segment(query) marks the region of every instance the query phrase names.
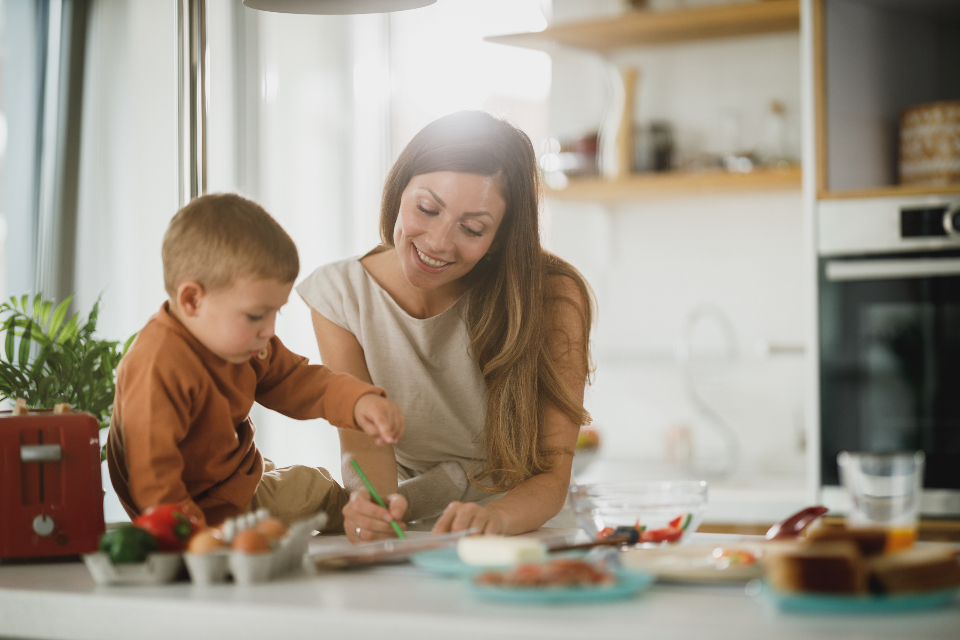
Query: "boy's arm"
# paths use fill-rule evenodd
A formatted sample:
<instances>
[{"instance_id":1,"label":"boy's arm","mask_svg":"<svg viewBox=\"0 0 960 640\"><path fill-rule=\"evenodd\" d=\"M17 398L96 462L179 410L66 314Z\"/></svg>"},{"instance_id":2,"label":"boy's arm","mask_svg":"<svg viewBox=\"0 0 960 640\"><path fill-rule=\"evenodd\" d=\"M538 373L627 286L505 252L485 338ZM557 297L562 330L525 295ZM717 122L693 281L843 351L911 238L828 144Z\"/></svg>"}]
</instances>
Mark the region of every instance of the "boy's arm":
<instances>
[{"instance_id":1,"label":"boy's arm","mask_svg":"<svg viewBox=\"0 0 960 640\"><path fill-rule=\"evenodd\" d=\"M349 374L336 373L322 365L310 365L307 359L290 352L275 335L267 349L267 356L263 361L255 357L252 361L258 376L256 400L265 407L296 419L323 418L338 428L359 429L354 416L354 409L359 399L364 395L371 393L386 398L385 390L364 382Z\"/></svg>"},{"instance_id":2,"label":"boy's arm","mask_svg":"<svg viewBox=\"0 0 960 640\"><path fill-rule=\"evenodd\" d=\"M115 417L122 432L129 483L129 493L139 511L161 504L179 503L187 513L196 517L205 525L205 515L191 497L183 481L184 460L178 445L186 436L189 428L191 399L187 386L180 380L167 380L159 373L158 367L150 365L134 371L124 371L123 380L118 380L117 411Z\"/></svg>"}]
</instances>

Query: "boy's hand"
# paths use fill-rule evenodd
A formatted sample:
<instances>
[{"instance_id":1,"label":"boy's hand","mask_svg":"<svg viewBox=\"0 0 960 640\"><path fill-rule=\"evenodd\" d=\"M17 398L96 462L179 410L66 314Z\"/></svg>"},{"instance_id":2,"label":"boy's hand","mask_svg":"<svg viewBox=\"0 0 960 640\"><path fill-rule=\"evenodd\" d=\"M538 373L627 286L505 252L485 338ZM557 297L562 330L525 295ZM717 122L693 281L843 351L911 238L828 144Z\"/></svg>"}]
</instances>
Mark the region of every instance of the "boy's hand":
<instances>
[{"instance_id":1,"label":"boy's hand","mask_svg":"<svg viewBox=\"0 0 960 640\"><path fill-rule=\"evenodd\" d=\"M371 393L360 397L354 408L354 417L355 421L362 431L373 438L377 446L397 442L404 431L404 421L401 410L397 404L381 396Z\"/></svg>"}]
</instances>

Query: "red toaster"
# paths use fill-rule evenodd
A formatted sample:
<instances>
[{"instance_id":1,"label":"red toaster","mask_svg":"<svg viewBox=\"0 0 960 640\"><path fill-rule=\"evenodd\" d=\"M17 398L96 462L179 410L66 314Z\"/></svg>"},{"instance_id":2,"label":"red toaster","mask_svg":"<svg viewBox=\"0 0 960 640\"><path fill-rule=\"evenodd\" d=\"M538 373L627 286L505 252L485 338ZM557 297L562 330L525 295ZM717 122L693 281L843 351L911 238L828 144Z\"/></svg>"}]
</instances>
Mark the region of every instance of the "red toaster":
<instances>
[{"instance_id":1,"label":"red toaster","mask_svg":"<svg viewBox=\"0 0 960 640\"><path fill-rule=\"evenodd\" d=\"M74 411L58 414L38 409L22 416L0 411L0 559L71 555L97 551L99 537L105 532L98 421L91 414Z\"/></svg>"}]
</instances>

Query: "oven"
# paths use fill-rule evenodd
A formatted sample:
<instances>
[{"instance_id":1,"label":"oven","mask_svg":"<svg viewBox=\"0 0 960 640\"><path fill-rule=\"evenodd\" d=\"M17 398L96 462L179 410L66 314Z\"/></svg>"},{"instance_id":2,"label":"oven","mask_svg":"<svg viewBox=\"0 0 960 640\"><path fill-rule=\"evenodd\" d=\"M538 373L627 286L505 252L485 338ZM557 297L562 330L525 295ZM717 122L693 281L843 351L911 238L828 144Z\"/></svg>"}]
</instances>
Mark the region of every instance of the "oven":
<instances>
[{"instance_id":1,"label":"oven","mask_svg":"<svg viewBox=\"0 0 960 640\"><path fill-rule=\"evenodd\" d=\"M938 197L855 199L820 201L818 215L819 457L820 484L824 501L830 507L842 503L836 457L841 450L882 452L922 449L926 455L922 512L926 515L960 516L960 194Z\"/></svg>"}]
</instances>

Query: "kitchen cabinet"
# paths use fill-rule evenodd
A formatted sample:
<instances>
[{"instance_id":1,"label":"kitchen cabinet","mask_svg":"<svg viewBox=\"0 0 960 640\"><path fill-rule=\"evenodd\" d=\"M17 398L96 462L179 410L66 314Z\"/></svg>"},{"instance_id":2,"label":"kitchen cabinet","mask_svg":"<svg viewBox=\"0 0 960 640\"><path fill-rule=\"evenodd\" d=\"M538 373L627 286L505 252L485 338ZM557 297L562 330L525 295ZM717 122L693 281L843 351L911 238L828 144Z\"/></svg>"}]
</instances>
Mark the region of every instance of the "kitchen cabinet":
<instances>
[{"instance_id":1,"label":"kitchen cabinet","mask_svg":"<svg viewBox=\"0 0 960 640\"><path fill-rule=\"evenodd\" d=\"M816 196L820 200L960 193L960 184L936 187L898 184L899 111L915 104L960 99L960 4L953 0L814 0L813 5L813 55L816 167Z\"/></svg>"},{"instance_id":2,"label":"kitchen cabinet","mask_svg":"<svg viewBox=\"0 0 960 640\"><path fill-rule=\"evenodd\" d=\"M800 23L800 0L764 0L762 1L700 6L660 11L633 11L610 18L552 25L540 32L488 37L487 41L554 53L569 48L596 53L606 58L628 49L798 31ZM554 198L609 203L647 197L791 189L800 190L801 173L798 165L783 167L761 167L745 173L711 170L654 172L627 175L611 180L598 177L572 177L564 189L548 189L547 194ZM631 156L626 150L618 149L618 157ZM617 144L629 144L630 136L622 136L626 141Z\"/></svg>"},{"instance_id":3,"label":"kitchen cabinet","mask_svg":"<svg viewBox=\"0 0 960 640\"><path fill-rule=\"evenodd\" d=\"M928 103L960 99L960 4L955 0L804 0L805 97L810 118L805 145L816 171L804 183L805 216L811 241L808 288L816 293L811 305L809 343L818 345L809 373L810 403L807 428L809 480L817 484L821 502L837 512L846 509L846 494L840 489L835 459L840 450L923 449L928 457L921 510L927 515L956 518L960 511L960 488L952 451L937 434L953 432L958 407L950 390L954 373L933 363L956 361L944 355L956 331L918 331L916 327L937 326L960 305L960 276L945 268L960 250L952 212L960 203L960 183L900 185L900 116L903 109ZM903 347L898 341L904 334L921 336Z\"/></svg>"}]
</instances>

